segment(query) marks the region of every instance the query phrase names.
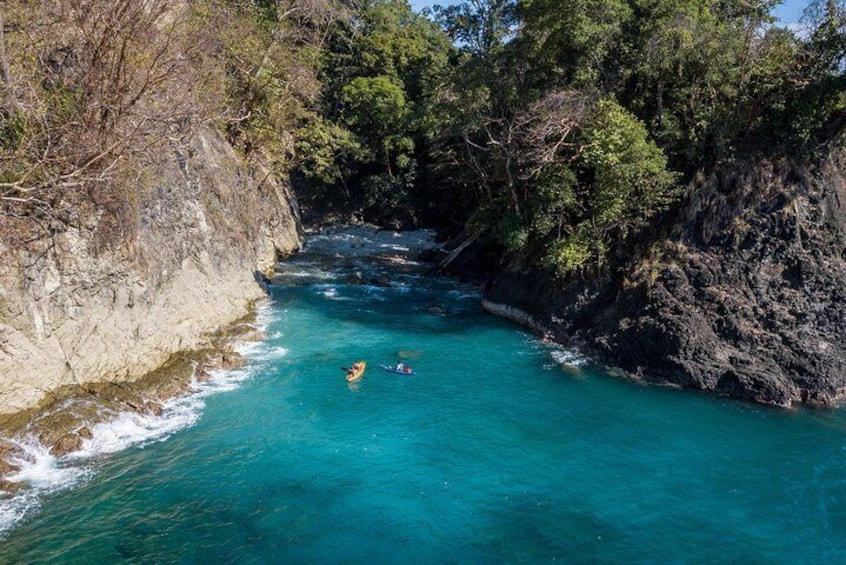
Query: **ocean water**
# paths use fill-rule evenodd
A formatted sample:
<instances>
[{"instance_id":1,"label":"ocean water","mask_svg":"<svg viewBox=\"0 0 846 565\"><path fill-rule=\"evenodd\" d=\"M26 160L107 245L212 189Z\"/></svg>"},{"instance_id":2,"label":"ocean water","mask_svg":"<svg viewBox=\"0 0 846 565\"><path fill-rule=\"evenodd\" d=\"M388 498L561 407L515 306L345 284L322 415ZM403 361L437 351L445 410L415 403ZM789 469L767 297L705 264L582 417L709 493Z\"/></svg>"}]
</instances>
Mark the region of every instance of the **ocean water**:
<instances>
[{"instance_id":1,"label":"ocean water","mask_svg":"<svg viewBox=\"0 0 846 565\"><path fill-rule=\"evenodd\" d=\"M405 245L340 234L312 239L304 254L285 264L260 312L267 340L242 346L250 364L197 385L195 395L170 403L160 419L127 415L99 426L83 451L57 461L34 445L18 479L31 485L23 495L0 502L0 563L715 563L846 563L846 414L842 411L780 411L685 391L643 386L613 377L571 352L539 342L516 326L482 312L476 290L450 280L427 277L401 258L372 262L367 255L375 249L401 251ZM349 385L341 368L359 359L369 362L364 379ZM416 377L383 372L377 365L400 360L415 367ZM390 279L390 286L347 284L350 272Z\"/></svg>"}]
</instances>

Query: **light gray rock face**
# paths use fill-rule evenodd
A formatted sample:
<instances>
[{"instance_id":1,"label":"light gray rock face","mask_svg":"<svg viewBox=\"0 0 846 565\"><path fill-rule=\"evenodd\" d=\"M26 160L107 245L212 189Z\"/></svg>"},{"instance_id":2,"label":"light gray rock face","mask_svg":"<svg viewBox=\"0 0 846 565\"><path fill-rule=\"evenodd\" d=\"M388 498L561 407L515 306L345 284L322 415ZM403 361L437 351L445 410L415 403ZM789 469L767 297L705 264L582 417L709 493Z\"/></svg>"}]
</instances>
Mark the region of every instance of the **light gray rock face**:
<instances>
[{"instance_id":1,"label":"light gray rock face","mask_svg":"<svg viewBox=\"0 0 846 565\"><path fill-rule=\"evenodd\" d=\"M292 199L285 188L270 181L263 171L251 171L215 130L202 129L189 141L175 142L150 160L138 182L135 212L123 216L121 229L107 229L104 213L84 225L69 226L24 248L0 241L0 393L0 414L12 414L52 400L51 393L63 385L134 380L164 364L175 352L203 347L206 334L247 314L251 302L264 295L258 280L271 273L280 258L299 249L303 238Z\"/></svg>"}]
</instances>

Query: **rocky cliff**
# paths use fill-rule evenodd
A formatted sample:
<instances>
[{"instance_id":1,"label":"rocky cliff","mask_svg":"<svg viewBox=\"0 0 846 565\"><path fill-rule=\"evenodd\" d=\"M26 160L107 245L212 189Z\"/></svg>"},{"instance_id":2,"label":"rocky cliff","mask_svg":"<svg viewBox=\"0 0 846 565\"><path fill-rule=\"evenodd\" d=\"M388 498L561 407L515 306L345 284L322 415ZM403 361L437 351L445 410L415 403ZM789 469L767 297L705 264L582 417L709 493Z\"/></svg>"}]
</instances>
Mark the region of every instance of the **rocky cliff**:
<instances>
[{"instance_id":1,"label":"rocky cliff","mask_svg":"<svg viewBox=\"0 0 846 565\"><path fill-rule=\"evenodd\" d=\"M259 282L263 273L269 273L280 257L297 249L301 243L300 227L287 189L272 182L264 171L250 170L216 130L202 127L189 138L172 140L138 167L139 177L127 185L135 205L116 215L101 210L78 222L51 228L50 233L23 246L0 241L0 415L10 414L52 401L54 392L66 385L108 381L132 381L166 363L176 352L203 347L208 333L245 315L252 300L263 296Z\"/></svg>"},{"instance_id":2,"label":"rocky cliff","mask_svg":"<svg viewBox=\"0 0 846 565\"><path fill-rule=\"evenodd\" d=\"M758 402L788 407L797 404L832 405L846 399L846 152L839 145L811 165L787 158L726 166L696 184L670 237L656 242L614 274L557 281L512 267L493 280L486 297L490 305L509 304L511 317L543 326L560 341L580 344L596 354L597 360L620 368L643 380L709 391Z\"/></svg>"}]
</instances>

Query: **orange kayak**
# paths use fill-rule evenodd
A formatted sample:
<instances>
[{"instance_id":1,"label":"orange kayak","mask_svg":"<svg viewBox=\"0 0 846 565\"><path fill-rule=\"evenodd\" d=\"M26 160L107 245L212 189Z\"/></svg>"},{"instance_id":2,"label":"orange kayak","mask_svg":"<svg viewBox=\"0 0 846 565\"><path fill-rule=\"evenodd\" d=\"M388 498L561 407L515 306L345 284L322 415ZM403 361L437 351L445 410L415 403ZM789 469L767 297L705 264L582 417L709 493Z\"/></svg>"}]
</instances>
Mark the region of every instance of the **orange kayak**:
<instances>
[{"instance_id":1,"label":"orange kayak","mask_svg":"<svg viewBox=\"0 0 846 565\"><path fill-rule=\"evenodd\" d=\"M365 371L366 367L366 361L359 361L353 364L353 365L347 373L346 380L350 382L357 380L362 377Z\"/></svg>"}]
</instances>

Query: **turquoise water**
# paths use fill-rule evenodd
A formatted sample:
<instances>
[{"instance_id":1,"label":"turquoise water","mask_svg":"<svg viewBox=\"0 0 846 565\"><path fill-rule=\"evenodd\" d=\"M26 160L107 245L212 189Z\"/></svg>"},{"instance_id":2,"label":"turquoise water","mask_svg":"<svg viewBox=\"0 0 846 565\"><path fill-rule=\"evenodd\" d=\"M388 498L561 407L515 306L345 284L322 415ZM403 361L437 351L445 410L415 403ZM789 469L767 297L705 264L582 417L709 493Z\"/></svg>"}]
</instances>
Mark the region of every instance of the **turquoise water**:
<instances>
[{"instance_id":1,"label":"turquoise water","mask_svg":"<svg viewBox=\"0 0 846 565\"><path fill-rule=\"evenodd\" d=\"M588 365L560 365L569 354L543 344L511 324L483 313L472 289L412 274L394 275L391 288L344 284L350 265L328 268L306 254L292 264L297 268L270 289L271 302L262 313L268 339L246 351L252 364L188 407L197 417L182 427L114 453L56 462L58 468L87 470L73 486L42 495L0 540L1 563L571 563L846 562L846 415L842 412L778 411L687 392L640 386L608 375ZM369 361L364 380L349 386L340 367L360 358ZM415 367L417 376L398 376L379 370L377 363L395 363L399 358Z\"/></svg>"}]
</instances>

